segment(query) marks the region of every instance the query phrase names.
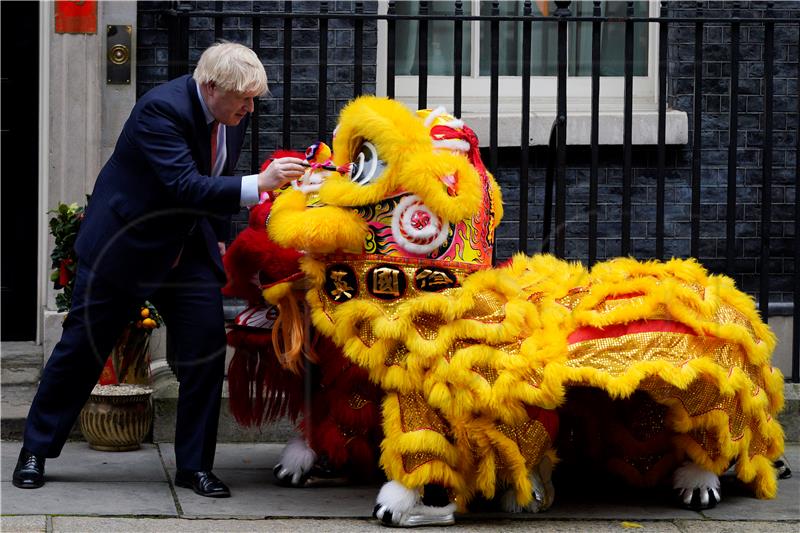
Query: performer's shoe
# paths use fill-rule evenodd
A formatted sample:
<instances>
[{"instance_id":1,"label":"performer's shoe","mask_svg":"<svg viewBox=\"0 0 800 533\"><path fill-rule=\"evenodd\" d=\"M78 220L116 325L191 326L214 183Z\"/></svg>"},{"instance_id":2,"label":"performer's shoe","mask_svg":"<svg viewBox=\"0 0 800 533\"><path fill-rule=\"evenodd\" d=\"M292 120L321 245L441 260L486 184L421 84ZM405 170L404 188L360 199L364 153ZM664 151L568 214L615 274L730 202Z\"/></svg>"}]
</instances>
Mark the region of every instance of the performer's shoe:
<instances>
[{"instance_id":1,"label":"performer's shoe","mask_svg":"<svg viewBox=\"0 0 800 533\"><path fill-rule=\"evenodd\" d=\"M714 508L721 499L720 481L718 476L712 472L692 462L686 462L673 473L673 485L679 504L684 508L696 511L700 511Z\"/></svg>"},{"instance_id":2,"label":"performer's shoe","mask_svg":"<svg viewBox=\"0 0 800 533\"><path fill-rule=\"evenodd\" d=\"M15 487L29 489L33 489L38 488L44 485L44 472L45 458L34 454L22 448L19 455L13 474L12 482Z\"/></svg>"},{"instance_id":3,"label":"performer's shoe","mask_svg":"<svg viewBox=\"0 0 800 533\"><path fill-rule=\"evenodd\" d=\"M401 513L392 513L386 506L376 505L373 511L373 517L379 520L382 525L396 527L446 526L452 525L456 522L454 517L455 505L451 503L444 507L440 507L421 505L417 505L405 512Z\"/></svg>"},{"instance_id":4,"label":"performer's shoe","mask_svg":"<svg viewBox=\"0 0 800 533\"><path fill-rule=\"evenodd\" d=\"M443 526L455 524L454 514L456 507L454 503L448 503L444 489L440 490L432 486L426 486L425 491L428 495L428 501L423 501L417 491L406 487L396 481L388 481L381 489L378 495L376 505L373 511L373 515L382 525L396 527Z\"/></svg>"},{"instance_id":5,"label":"performer's shoe","mask_svg":"<svg viewBox=\"0 0 800 533\"><path fill-rule=\"evenodd\" d=\"M226 498L231 496L229 488L210 471L195 471L177 470L175 477L175 485L181 487L190 488L196 493L202 496L217 498Z\"/></svg>"},{"instance_id":6,"label":"performer's shoe","mask_svg":"<svg viewBox=\"0 0 800 533\"><path fill-rule=\"evenodd\" d=\"M788 462L785 456L781 456L778 460L774 461L774 466L777 471L779 479L787 479L792 477L792 472Z\"/></svg>"},{"instance_id":7,"label":"performer's shoe","mask_svg":"<svg viewBox=\"0 0 800 533\"><path fill-rule=\"evenodd\" d=\"M327 456L323 454L317 460L314 464L304 484L305 487L324 487L345 486L349 484L349 478L341 469L335 468L331 465Z\"/></svg>"}]
</instances>

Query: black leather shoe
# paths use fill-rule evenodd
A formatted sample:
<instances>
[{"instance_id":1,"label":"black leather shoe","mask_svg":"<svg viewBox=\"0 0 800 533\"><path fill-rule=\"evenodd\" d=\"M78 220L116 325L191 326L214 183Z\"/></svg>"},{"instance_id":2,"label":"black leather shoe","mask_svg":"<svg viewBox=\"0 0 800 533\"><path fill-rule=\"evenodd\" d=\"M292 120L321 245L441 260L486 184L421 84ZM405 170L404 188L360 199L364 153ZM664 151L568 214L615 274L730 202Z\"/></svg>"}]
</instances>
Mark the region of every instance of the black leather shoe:
<instances>
[{"instance_id":1,"label":"black leather shoe","mask_svg":"<svg viewBox=\"0 0 800 533\"><path fill-rule=\"evenodd\" d=\"M14 470L12 482L14 486L20 488L33 489L38 488L44 485L44 472L45 458L40 456L34 455L23 448L20 452L19 457Z\"/></svg>"},{"instance_id":2,"label":"black leather shoe","mask_svg":"<svg viewBox=\"0 0 800 533\"><path fill-rule=\"evenodd\" d=\"M231 496L229 488L210 471L195 471L177 470L175 478L175 485L181 487L190 488L196 493L204 497L224 498Z\"/></svg>"}]
</instances>

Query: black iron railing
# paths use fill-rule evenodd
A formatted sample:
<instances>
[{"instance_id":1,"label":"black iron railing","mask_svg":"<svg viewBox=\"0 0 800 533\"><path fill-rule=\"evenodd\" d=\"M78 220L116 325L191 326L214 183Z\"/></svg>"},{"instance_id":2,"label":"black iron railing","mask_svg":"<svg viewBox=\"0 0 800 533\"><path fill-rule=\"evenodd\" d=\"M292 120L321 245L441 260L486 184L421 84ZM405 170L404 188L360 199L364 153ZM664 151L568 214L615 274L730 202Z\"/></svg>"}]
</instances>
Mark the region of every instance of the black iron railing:
<instances>
[{"instance_id":1,"label":"black iron railing","mask_svg":"<svg viewBox=\"0 0 800 533\"><path fill-rule=\"evenodd\" d=\"M264 18L283 19L282 132L284 147L292 146L292 32L300 22L314 22L319 33L318 138L328 138L328 34L331 24L349 24L353 32L352 59L352 97L363 93L364 43L365 22L381 21L385 26L386 46L376 53L385 55L386 96L395 97L398 39L410 39L414 36L397 34L398 21L418 20L417 99L420 108L427 106L429 83L428 32L433 21L450 21L453 25L453 108L456 116L461 116L463 103L462 46L465 36L464 27L473 21L488 21L491 66L488 102L489 116L489 169L498 170L498 128L500 23L519 22L522 28L521 117L530 117L531 81L531 35L533 25L557 25L557 89L542 217L542 248L564 258L566 237L568 85L567 58L569 24L591 23L590 161L588 179L588 264L598 259L598 171L601 157L600 134L601 24L612 22L624 24L623 120L621 209L619 238L621 255L631 254L633 211L634 32L636 25L649 25L658 31L657 110L657 144L655 148L655 259L665 257L665 207L669 205L665 190L668 149L666 143L670 29L694 25L694 97L691 123L690 214L690 256L701 257L703 143L704 33L709 26L722 27L729 33L730 54L724 70L729 70L729 116L726 179L724 269L730 276L738 275L737 222L737 173L740 100L739 96L742 30L758 27L763 33L762 53L763 75L763 109L761 113L761 147L760 218L760 249L758 253L758 306L766 319L770 302L771 264L777 260L794 264L792 277L793 333L791 381L800 382L800 268L800 194L783 202L793 210L794 247L782 257L773 257L770 236L773 212L774 62L776 24L800 35L798 19L769 17L705 16L701 4L693 16L670 16L670 6L663 2L658 16L634 16L634 2L627 2L625 17L601 16L601 2L593 2L592 16L574 16L572 1L557 1L554 13L534 15L534 3L525 1L521 16L500 15L500 2L491 2L491 14L465 14L464 2L456 1L450 14L430 14L428 2L421 2L418 15L398 15L396 2L388 2L386 13L374 13L374 3L319 2L316 12L294 10L292 1L286 1L270 12L224 10L223 2L214 2L214 10L201 10L186 2L173 2L172 9L163 12L169 20L169 77L189 72L189 39L191 18L213 18L215 38L224 38L223 19L237 17L251 20L253 49L259 54ZM519 162L519 250L528 252L530 122L521 119ZM795 92L796 114L789 109L795 135L795 190L800 168L800 98ZM259 108L257 104L251 133L252 171L257 169L260 151ZM345 4L347 12L333 11ZM800 48L800 36L791 45Z\"/></svg>"}]
</instances>

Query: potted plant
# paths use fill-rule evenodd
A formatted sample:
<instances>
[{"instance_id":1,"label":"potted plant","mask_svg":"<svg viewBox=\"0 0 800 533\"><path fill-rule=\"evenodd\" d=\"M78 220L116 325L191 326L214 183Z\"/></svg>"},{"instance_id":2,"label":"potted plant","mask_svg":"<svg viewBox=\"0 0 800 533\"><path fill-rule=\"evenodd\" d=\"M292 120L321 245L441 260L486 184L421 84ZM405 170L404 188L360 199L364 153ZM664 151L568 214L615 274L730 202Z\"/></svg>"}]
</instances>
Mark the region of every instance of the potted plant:
<instances>
[{"instance_id":1,"label":"potted plant","mask_svg":"<svg viewBox=\"0 0 800 533\"><path fill-rule=\"evenodd\" d=\"M84 437L92 448L105 451L124 451L138 449L149 431L152 423L153 413L151 398L152 390L149 386L150 341L153 330L161 326L163 320L154 306L149 302L145 302L134 319L126 326L109 357L98 381L80 414L80 426Z\"/></svg>"},{"instance_id":2,"label":"potted plant","mask_svg":"<svg viewBox=\"0 0 800 533\"><path fill-rule=\"evenodd\" d=\"M122 333L111 353L99 379L80 415L80 425L82 433L92 448L107 451L120 451L138 449L151 427L153 414L151 396L149 367L150 363L150 342L152 331L164 322L151 302L145 302ZM51 254L52 268L51 279L56 290L62 290L55 298L58 311L69 311L78 259L74 249L75 240L84 215L84 208L75 203L69 204L60 203L56 208L50 211L53 215L49 222L50 233L54 236L55 245Z\"/></svg>"},{"instance_id":3,"label":"potted plant","mask_svg":"<svg viewBox=\"0 0 800 533\"><path fill-rule=\"evenodd\" d=\"M48 212L54 215L49 222L50 233L54 236L55 244L51 255L52 267L51 280L54 285L54 290L64 290L55 296L55 301L59 312L67 311L70 306L77 262L77 257L74 249L74 245L78 230L84 217L84 208L75 203L71 204L60 203L56 208Z\"/></svg>"}]
</instances>

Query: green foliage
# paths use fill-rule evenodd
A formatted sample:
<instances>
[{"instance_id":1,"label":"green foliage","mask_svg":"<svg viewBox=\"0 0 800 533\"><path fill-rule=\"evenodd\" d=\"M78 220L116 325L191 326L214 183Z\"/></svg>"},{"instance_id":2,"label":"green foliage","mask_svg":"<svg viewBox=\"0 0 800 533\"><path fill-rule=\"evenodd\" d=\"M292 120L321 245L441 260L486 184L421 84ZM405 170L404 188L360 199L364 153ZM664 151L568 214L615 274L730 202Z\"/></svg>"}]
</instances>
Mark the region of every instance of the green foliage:
<instances>
[{"instance_id":1,"label":"green foliage","mask_svg":"<svg viewBox=\"0 0 800 533\"><path fill-rule=\"evenodd\" d=\"M75 240L82 221L84 217L84 208L75 203L69 205L61 203L54 209L47 212L54 215L49 222L50 233L54 236L55 245L51 255L51 265L54 270L51 274L51 279L56 290L63 289L63 292L56 296L56 303L58 311L67 311L70 306L75 275L77 267L77 258L74 248Z\"/></svg>"}]
</instances>

